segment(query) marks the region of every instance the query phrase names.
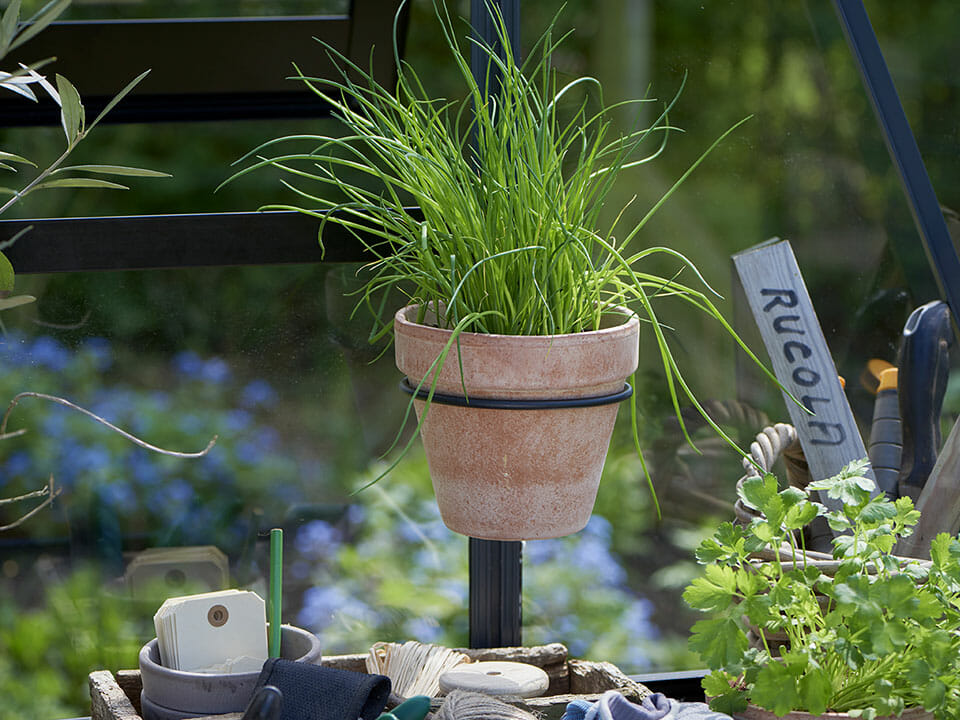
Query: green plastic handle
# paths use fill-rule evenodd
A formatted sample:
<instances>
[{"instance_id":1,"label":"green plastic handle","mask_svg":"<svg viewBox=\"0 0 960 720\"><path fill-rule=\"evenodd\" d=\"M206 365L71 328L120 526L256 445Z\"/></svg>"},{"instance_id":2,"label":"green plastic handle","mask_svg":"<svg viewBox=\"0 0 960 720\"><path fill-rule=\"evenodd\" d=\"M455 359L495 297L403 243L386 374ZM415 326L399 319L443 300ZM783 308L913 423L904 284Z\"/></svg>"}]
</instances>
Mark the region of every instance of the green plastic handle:
<instances>
[{"instance_id":1,"label":"green plastic handle","mask_svg":"<svg viewBox=\"0 0 960 720\"><path fill-rule=\"evenodd\" d=\"M417 695L409 698L398 705L391 712L386 712L380 715L376 720L423 720L430 709L430 697L423 695Z\"/></svg>"}]
</instances>

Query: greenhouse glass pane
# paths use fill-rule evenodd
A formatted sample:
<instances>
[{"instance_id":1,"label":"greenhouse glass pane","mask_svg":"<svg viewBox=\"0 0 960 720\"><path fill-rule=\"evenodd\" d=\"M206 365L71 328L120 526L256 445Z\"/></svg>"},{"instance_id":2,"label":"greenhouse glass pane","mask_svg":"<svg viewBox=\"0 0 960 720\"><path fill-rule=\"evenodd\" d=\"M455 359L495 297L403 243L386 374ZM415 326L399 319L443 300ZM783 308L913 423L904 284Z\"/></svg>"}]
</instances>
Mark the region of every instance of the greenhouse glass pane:
<instances>
[{"instance_id":1,"label":"greenhouse glass pane","mask_svg":"<svg viewBox=\"0 0 960 720\"><path fill-rule=\"evenodd\" d=\"M184 459L153 455L77 412L36 397L25 397L11 413L9 429L27 433L0 441L0 495L9 496L44 487L51 476L62 493L53 505L0 537L0 693L16 711L0 707L0 717L85 715L84 677L92 668L135 668L137 648L153 634L150 618L173 581L185 588L190 574L162 576L159 591L131 578L152 547L214 546L224 556L230 584L265 591L267 530L280 526L287 532L284 619L319 633L326 654L365 652L374 641L412 639L461 646L467 639L467 540L443 528L419 441L387 479L353 494L398 455L389 449L407 409L390 348L369 344L366 307L353 314L362 267L329 263L278 267L189 269L19 277L17 291L37 296L37 303L3 313L6 334L0 342L0 402L26 390L66 397L152 443L192 452L218 437L206 458ZM670 116L673 132L661 157L628 173L603 210L622 238L722 133L748 116L654 215L635 239L635 247L668 246L692 259L718 294L717 304L765 360L749 314L736 301L729 256L775 236L790 240L863 436L868 434L874 398L859 379L871 357L892 361L908 311L938 295L913 222L831 2L788 4L570 0L558 23L575 31L557 55L563 77L591 74L602 82L607 103L648 95L658 100L617 117L620 132L651 118L683 88ZM632 441L627 408L621 410L592 519L586 529L568 538L527 542L524 547L524 643L564 642L575 656L612 662L631 673L701 667L685 643L696 614L685 608L680 594L697 572L692 550L719 522L731 519L741 458L684 408L696 451L683 440L649 330L643 331L638 394L640 439L663 513L657 518ZM130 192L53 192L36 195L5 218L257 210L263 204L299 201L269 173L250 175L217 191L243 153L280 134L337 132L334 121L100 127L77 161L138 165L170 172L172 179L132 179ZM906 7L871 1L869 10L950 226L956 228L957 89L947 51L957 30L952 1L932 1ZM739 354L722 329L661 297L661 318L679 365L691 386L744 448L766 424L788 419L782 395ZM413 3L406 53L434 96L456 98L462 94L427 1ZM2 146L40 160L59 146L59 128L5 131ZM525 0L522 44L529 49L558 7L552 0ZM951 382L942 419L947 431L960 409L960 395ZM650 266L671 275L675 265ZM17 515L4 506L3 523Z\"/></svg>"}]
</instances>

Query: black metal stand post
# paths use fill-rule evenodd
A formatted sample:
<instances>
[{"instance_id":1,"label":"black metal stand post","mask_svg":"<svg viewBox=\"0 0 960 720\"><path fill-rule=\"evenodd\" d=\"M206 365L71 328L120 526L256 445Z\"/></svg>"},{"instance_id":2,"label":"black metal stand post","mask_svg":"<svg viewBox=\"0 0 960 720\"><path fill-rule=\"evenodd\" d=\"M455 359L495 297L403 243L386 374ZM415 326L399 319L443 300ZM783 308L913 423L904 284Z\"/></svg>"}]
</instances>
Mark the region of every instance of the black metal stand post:
<instances>
[{"instance_id":1,"label":"black metal stand post","mask_svg":"<svg viewBox=\"0 0 960 720\"><path fill-rule=\"evenodd\" d=\"M469 644L471 648L505 647L521 645L521 612L522 582L521 543L494 541L469 538ZM519 28L520 0L493 0L502 14L516 62L520 59ZM471 0L471 24L477 36L496 46L495 28L484 0ZM471 67L474 75L481 84L486 70L486 63L482 51L473 47L471 54Z\"/></svg>"},{"instance_id":2,"label":"black metal stand post","mask_svg":"<svg viewBox=\"0 0 960 720\"><path fill-rule=\"evenodd\" d=\"M471 648L508 647L521 645L522 560L522 542L496 541L469 538L470 589L469 606L469 644Z\"/></svg>"}]
</instances>

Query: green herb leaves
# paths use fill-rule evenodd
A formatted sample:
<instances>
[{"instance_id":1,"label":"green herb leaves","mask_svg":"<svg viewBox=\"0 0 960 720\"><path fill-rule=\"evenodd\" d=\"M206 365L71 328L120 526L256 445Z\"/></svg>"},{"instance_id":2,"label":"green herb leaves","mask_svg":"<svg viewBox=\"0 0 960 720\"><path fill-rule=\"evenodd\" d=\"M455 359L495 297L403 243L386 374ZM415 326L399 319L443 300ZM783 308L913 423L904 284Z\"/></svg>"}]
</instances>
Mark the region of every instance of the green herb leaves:
<instances>
[{"instance_id":1,"label":"green herb leaves","mask_svg":"<svg viewBox=\"0 0 960 720\"><path fill-rule=\"evenodd\" d=\"M818 714L830 709L866 719L897 713L910 706L924 706L942 720L960 717L960 542L943 533L931 542L931 562L901 558L892 554L897 538L909 533L919 516L908 497L893 502L871 497L873 482L865 476L866 460L847 465L837 476L808 485L841 501L842 509L832 513L796 488L779 489L772 474L745 480L738 493L743 501L764 514L745 527L724 523L698 548L697 559L706 565L703 576L694 580L683 595L688 604L713 616L695 623L689 644L713 670L702 684L715 709L729 713L743 708L748 700L781 715L796 709ZM833 557L803 552L801 529L818 515L842 532L834 541Z\"/></svg>"}]
</instances>

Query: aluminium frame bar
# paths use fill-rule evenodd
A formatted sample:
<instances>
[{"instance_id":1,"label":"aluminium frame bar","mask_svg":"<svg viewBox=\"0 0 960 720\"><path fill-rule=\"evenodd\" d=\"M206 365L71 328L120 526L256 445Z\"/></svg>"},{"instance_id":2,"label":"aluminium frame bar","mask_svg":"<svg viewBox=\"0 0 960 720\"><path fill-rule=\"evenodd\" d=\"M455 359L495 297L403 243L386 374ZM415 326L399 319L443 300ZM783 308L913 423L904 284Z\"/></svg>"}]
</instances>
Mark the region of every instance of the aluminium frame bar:
<instances>
[{"instance_id":1,"label":"aluminium frame bar","mask_svg":"<svg viewBox=\"0 0 960 720\"><path fill-rule=\"evenodd\" d=\"M0 220L0 240L12 237L27 226L30 232L5 252L18 273L29 274L64 272L114 271L240 265L262 265L325 262L364 262L372 259L345 229L329 223L324 232L324 251L318 242L319 220L294 211L184 214L20 220Z\"/></svg>"},{"instance_id":2,"label":"aluminium frame bar","mask_svg":"<svg viewBox=\"0 0 960 720\"><path fill-rule=\"evenodd\" d=\"M378 82L388 86L395 78L393 48L395 19L400 12L397 39L399 54L404 55L410 7L399 0L349 0L349 10L343 14L293 16L79 20L58 20L10 54L6 61L34 62L44 58L57 58L52 68L70 79L80 92L91 118L122 88L144 69L151 72L103 121L107 123L136 123L321 117L329 114L329 108L302 83L289 79L294 73L293 61L309 75L337 76L335 67L319 39L361 67L369 69ZM0 127L59 125L59 108L46 97L35 103L17 95L0 96Z\"/></svg>"},{"instance_id":3,"label":"aluminium frame bar","mask_svg":"<svg viewBox=\"0 0 960 720\"><path fill-rule=\"evenodd\" d=\"M862 0L834 0L834 5L849 46L856 61L892 160L895 166L942 298L946 300L955 321L960 318L960 262L919 149Z\"/></svg>"}]
</instances>

